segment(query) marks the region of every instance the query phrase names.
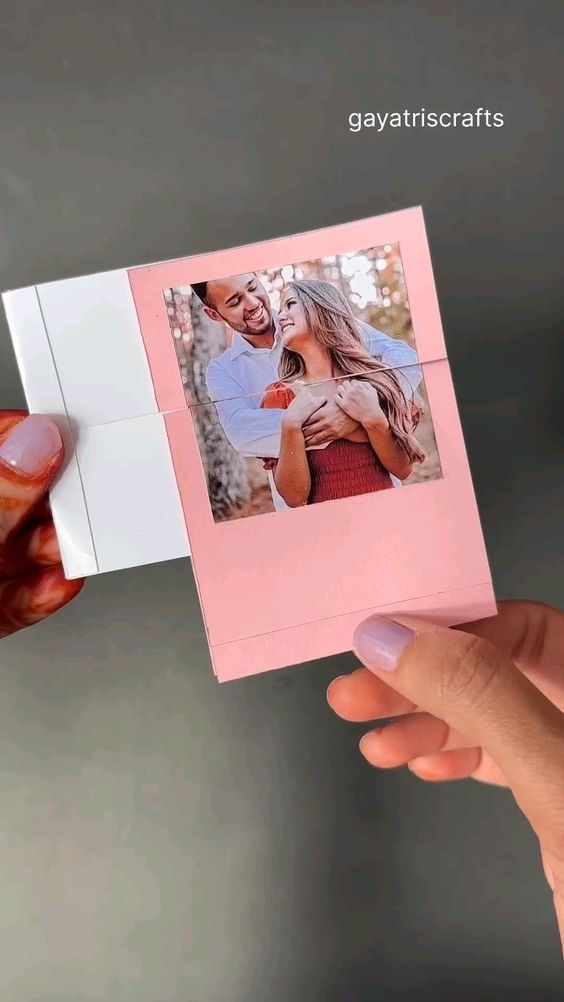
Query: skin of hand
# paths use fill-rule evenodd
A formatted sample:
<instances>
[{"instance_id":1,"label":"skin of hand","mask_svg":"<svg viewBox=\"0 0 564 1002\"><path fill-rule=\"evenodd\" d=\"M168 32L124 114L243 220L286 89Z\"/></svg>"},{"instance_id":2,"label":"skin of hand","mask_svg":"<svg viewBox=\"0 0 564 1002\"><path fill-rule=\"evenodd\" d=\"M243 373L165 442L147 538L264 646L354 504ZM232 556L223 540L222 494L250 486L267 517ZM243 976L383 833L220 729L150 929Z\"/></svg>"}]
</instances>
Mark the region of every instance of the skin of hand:
<instances>
[{"instance_id":1,"label":"skin of hand","mask_svg":"<svg viewBox=\"0 0 564 1002\"><path fill-rule=\"evenodd\" d=\"M380 403L378 393L375 387L365 380L344 380L336 393L335 400L336 404L353 420L364 426L380 422L383 428L388 428L388 423Z\"/></svg>"},{"instance_id":2,"label":"skin of hand","mask_svg":"<svg viewBox=\"0 0 564 1002\"><path fill-rule=\"evenodd\" d=\"M536 602L501 602L497 616L451 630L400 615L392 620L372 616L355 631L354 650L364 666L331 682L326 696L332 709L345 720L360 722L394 719L371 729L360 741L360 751L371 765L382 768L406 765L416 776L428 782L469 778L510 788L516 801L538 836L545 874L551 890L564 949L564 613Z\"/></svg>"},{"instance_id":3,"label":"skin of hand","mask_svg":"<svg viewBox=\"0 0 564 1002\"><path fill-rule=\"evenodd\" d=\"M307 420L326 404L326 397L315 396L307 387L303 387L294 397L282 416L282 427L287 428L302 429Z\"/></svg>"},{"instance_id":4,"label":"skin of hand","mask_svg":"<svg viewBox=\"0 0 564 1002\"><path fill-rule=\"evenodd\" d=\"M308 448L326 445L338 439L366 440L366 434L361 430L359 431L359 423L353 419L338 406L334 399L328 401L308 419L303 428L306 442Z\"/></svg>"},{"instance_id":5,"label":"skin of hand","mask_svg":"<svg viewBox=\"0 0 564 1002\"><path fill-rule=\"evenodd\" d=\"M280 454L274 469L274 479L277 490L289 507L297 507L306 504L311 488L311 476L302 426L309 416L324 405L326 398L315 395L307 388L303 388L293 399L282 417L280 447Z\"/></svg>"},{"instance_id":6,"label":"skin of hand","mask_svg":"<svg viewBox=\"0 0 564 1002\"><path fill-rule=\"evenodd\" d=\"M83 588L83 579L68 581L64 577L58 544L46 494L57 475L63 462L63 446L59 432L54 422L40 415L28 415L24 412L2 410L0 414L0 637L5 637L50 615L71 600Z\"/></svg>"}]
</instances>

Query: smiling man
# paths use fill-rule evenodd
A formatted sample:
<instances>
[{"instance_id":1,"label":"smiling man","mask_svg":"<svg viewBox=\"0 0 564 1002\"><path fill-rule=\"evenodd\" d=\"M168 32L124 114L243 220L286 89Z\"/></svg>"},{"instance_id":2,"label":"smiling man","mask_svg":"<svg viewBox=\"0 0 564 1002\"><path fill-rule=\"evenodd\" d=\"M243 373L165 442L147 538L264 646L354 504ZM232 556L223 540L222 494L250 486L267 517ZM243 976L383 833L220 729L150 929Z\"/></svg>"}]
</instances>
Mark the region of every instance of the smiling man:
<instances>
[{"instance_id":1,"label":"smiling man","mask_svg":"<svg viewBox=\"0 0 564 1002\"><path fill-rule=\"evenodd\" d=\"M273 348L276 330L269 297L264 287L256 275L251 273L244 275L197 284L192 287L204 304L206 314L214 321L227 323L232 330L242 335L246 342L255 348Z\"/></svg>"},{"instance_id":2,"label":"smiling man","mask_svg":"<svg viewBox=\"0 0 564 1002\"><path fill-rule=\"evenodd\" d=\"M203 304L205 312L211 320L227 324L233 332L232 342L224 352L209 364L206 374L206 383L211 400L215 403L223 430L234 448L244 456L277 458L279 454L281 421L284 411L260 407L266 387L277 379L281 347L279 325L267 292L256 273L247 274L193 284L193 290ZM406 392L412 395L421 381L421 372L415 351L403 341L392 338L367 324L360 322L367 350L394 368L400 368ZM341 410L334 401L327 401L305 425L307 446L320 448L335 440L351 436L360 427ZM269 474L275 508L286 508Z\"/></svg>"}]
</instances>

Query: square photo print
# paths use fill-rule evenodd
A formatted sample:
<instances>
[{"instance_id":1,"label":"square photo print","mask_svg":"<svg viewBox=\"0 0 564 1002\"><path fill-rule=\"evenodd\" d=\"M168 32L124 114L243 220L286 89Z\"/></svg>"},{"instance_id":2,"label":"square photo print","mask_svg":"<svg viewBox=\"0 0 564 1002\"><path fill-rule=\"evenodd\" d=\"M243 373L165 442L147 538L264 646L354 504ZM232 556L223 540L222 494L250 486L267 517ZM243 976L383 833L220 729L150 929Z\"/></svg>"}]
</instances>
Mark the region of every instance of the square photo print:
<instances>
[{"instance_id":1,"label":"square photo print","mask_svg":"<svg viewBox=\"0 0 564 1002\"><path fill-rule=\"evenodd\" d=\"M221 522L417 485L442 478L441 467L411 313L399 242L163 289L165 306L187 404L191 408L214 522Z\"/></svg>"}]
</instances>

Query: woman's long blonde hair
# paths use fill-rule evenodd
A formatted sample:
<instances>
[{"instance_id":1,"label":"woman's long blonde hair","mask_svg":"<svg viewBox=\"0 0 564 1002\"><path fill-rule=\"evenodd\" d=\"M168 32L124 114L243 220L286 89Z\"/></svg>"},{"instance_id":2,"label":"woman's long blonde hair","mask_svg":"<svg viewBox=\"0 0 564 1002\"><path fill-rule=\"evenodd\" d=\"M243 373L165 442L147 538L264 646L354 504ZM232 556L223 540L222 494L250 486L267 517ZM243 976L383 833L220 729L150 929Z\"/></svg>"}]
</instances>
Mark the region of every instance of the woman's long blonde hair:
<instances>
[{"instance_id":1,"label":"woman's long blonde hair","mask_svg":"<svg viewBox=\"0 0 564 1002\"><path fill-rule=\"evenodd\" d=\"M303 309L308 331L315 340L326 348L330 356L334 375L367 380L376 388L382 409L389 423L391 432L411 462L421 462L427 457L413 433L421 417L422 408L412 400L408 402L395 372L369 353L364 346L360 327L344 295L330 283L319 280L304 279L290 281L286 287L293 290ZM291 383L303 377L306 371L302 357L296 352L283 347L279 365L279 376L282 381Z\"/></svg>"}]
</instances>

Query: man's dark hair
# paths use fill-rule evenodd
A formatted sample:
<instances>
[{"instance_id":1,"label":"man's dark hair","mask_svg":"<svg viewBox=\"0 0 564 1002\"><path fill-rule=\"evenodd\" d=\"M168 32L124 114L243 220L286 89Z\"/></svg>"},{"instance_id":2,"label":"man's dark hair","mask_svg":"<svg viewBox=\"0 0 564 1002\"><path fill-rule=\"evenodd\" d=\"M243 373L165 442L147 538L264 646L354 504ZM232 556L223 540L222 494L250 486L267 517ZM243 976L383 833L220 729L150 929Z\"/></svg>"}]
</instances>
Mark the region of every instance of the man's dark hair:
<instances>
[{"instance_id":1,"label":"man's dark hair","mask_svg":"<svg viewBox=\"0 0 564 1002\"><path fill-rule=\"evenodd\" d=\"M206 282L192 283L192 289L194 293L201 301L205 306L209 305L207 301L207 290L208 282L204 281Z\"/></svg>"}]
</instances>

